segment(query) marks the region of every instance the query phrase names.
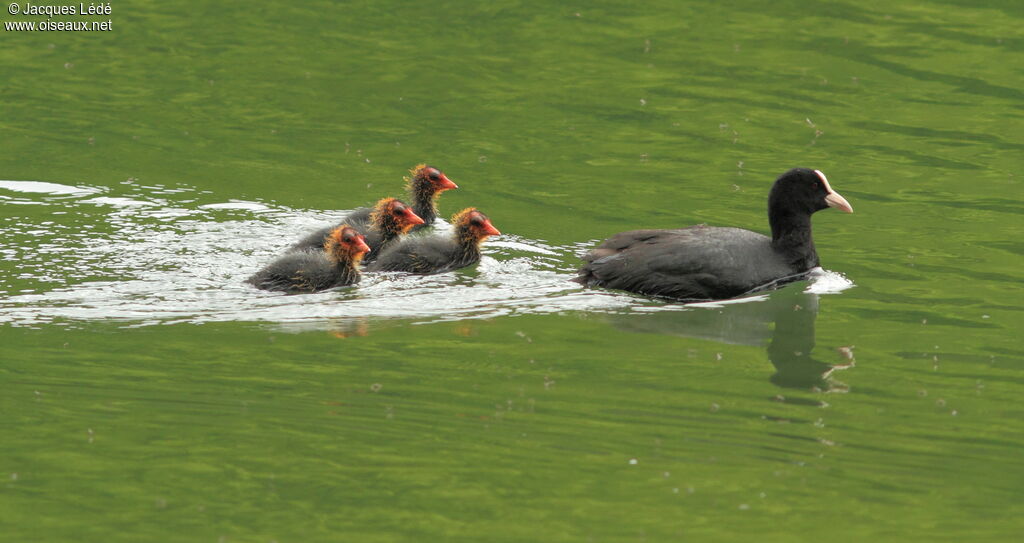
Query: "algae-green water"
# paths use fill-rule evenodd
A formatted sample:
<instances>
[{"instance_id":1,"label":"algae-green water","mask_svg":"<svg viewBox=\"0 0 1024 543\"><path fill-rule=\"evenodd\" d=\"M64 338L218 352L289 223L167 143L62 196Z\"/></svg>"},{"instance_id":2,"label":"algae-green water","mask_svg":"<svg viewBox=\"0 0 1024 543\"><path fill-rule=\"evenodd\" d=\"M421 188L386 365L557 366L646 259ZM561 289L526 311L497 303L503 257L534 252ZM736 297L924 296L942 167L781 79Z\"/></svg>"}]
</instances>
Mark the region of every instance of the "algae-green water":
<instances>
[{"instance_id":1,"label":"algae-green water","mask_svg":"<svg viewBox=\"0 0 1024 543\"><path fill-rule=\"evenodd\" d=\"M52 21L112 21L109 32L1 31L0 72L0 529L4 541L360 542L435 541L1012 541L1024 534L1024 314L1024 246L1021 3L895 2L580 2L351 2L262 3L113 2L109 16L55 16ZM856 213L816 213L813 228L825 275L735 302L689 305L570 283L580 253L616 231L706 223L767 232L766 195L773 178L795 165L821 169ZM483 262L469 270L423 278L368 274L358 287L289 297L254 290L242 281L303 234L387 195L402 196L406 170L426 161L460 185L439 200L443 216L476 205L504 234L485 243ZM7 11L2 22L48 20Z\"/></svg>"}]
</instances>

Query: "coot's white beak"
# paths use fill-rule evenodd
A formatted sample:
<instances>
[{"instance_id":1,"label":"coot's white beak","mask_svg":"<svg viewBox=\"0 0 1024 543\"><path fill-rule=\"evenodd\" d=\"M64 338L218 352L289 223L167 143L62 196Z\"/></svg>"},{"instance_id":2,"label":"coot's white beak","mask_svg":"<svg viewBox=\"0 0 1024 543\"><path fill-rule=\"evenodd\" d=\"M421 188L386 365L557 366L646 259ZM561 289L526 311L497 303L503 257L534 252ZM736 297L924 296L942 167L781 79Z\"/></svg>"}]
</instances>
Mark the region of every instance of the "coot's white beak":
<instances>
[{"instance_id":1,"label":"coot's white beak","mask_svg":"<svg viewBox=\"0 0 1024 543\"><path fill-rule=\"evenodd\" d=\"M821 171L815 169L815 172L821 179L827 192L825 199L826 204L830 207L835 208L847 213L853 213L852 207L845 198L831 188L827 179Z\"/></svg>"},{"instance_id":2,"label":"coot's white beak","mask_svg":"<svg viewBox=\"0 0 1024 543\"><path fill-rule=\"evenodd\" d=\"M847 213L852 213L853 211L852 207L845 198L836 192L832 191L825 197L825 201L829 207L836 208Z\"/></svg>"}]
</instances>

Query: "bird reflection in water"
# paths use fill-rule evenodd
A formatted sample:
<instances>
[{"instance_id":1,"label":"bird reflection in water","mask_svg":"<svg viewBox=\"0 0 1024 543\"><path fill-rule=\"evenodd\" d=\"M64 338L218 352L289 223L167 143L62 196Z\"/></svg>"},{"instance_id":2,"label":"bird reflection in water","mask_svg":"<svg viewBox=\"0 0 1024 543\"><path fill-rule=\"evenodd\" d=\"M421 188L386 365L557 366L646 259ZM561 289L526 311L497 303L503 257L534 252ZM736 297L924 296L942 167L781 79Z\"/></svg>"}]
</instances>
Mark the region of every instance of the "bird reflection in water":
<instances>
[{"instance_id":1,"label":"bird reflection in water","mask_svg":"<svg viewBox=\"0 0 1024 543\"><path fill-rule=\"evenodd\" d=\"M802 291L804 283L798 283L745 302L690 304L684 310L639 314L617 315L612 318L612 324L619 329L634 332L653 333L708 340L737 345L766 346L767 358L777 371L769 378L772 383L783 388L836 393L847 392L849 387L833 378L833 372L853 367L854 363L851 347L841 347L837 350L844 361L839 364L829 364L812 358L812 351L815 345L815 322L818 311L819 295Z\"/></svg>"},{"instance_id":2,"label":"bird reflection in water","mask_svg":"<svg viewBox=\"0 0 1024 543\"><path fill-rule=\"evenodd\" d=\"M328 322L326 331L329 335L339 339L344 339L369 336L372 328L378 329L384 327L401 326L403 321L387 321L375 320L365 317L358 317L354 318L333 319ZM455 325L450 332L458 337L473 337L479 334L478 326L467 323Z\"/></svg>"},{"instance_id":3,"label":"bird reflection in water","mask_svg":"<svg viewBox=\"0 0 1024 543\"><path fill-rule=\"evenodd\" d=\"M341 339L356 337L365 337L369 335L370 326L368 318L362 317L361 318L343 319L339 319L333 320L329 323L327 331L331 336Z\"/></svg>"}]
</instances>

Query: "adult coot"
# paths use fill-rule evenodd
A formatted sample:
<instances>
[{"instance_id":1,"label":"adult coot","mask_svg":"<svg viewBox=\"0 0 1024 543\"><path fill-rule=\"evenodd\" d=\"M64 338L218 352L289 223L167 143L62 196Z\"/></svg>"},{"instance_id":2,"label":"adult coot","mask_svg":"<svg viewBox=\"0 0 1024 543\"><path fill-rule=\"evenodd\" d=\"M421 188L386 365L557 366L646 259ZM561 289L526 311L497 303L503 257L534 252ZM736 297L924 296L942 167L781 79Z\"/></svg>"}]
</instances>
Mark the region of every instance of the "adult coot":
<instances>
[{"instance_id":1,"label":"adult coot","mask_svg":"<svg viewBox=\"0 0 1024 543\"><path fill-rule=\"evenodd\" d=\"M830 206L852 214L851 204L831 188L824 174L816 169L796 168L783 173L775 182L768 197L768 216L772 234L771 238L745 229L699 225L681 229L628 231L616 234L582 257L585 262L574 281L589 286L597 286L694 301L730 298L802 278L812 269L820 265L812 238L811 214Z\"/></svg>"},{"instance_id":2,"label":"adult coot","mask_svg":"<svg viewBox=\"0 0 1024 543\"><path fill-rule=\"evenodd\" d=\"M327 237L321 249L289 253L279 258L249 278L247 282L263 290L280 291L291 293L307 293L316 292L335 287L355 284L360 281L359 263L365 253L370 251L363 236L355 229L346 224L333 230Z\"/></svg>"},{"instance_id":3,"label":"adult coot","mask_svg":"<svg viewBox=\"0 0 1024 543\"><path fill-rule=\"evenodd\" d=\"M364 257L363 264L370 262L383 248L397 240L415 226L425 223L411 208L396 198L382 198L372 209L367 223L358 222L350 225L365 236L365 241L371 251ZM336 227L326 227L310 234L289 248L287 252L302 252L322 248L327 238Z\"/></svg>"},{"instance_id":4,"label":"adult coot","mask_svg":"<svg viewBox=\"0 0 1024 543\"><path fill-rule=\"evenodd\" d=\"M487 236L500 234L487 217L476 209L471 207L463 210L453 216L451 220L455 230L451 237L443 237L439 236L406 238L388 248L372 263L367 266L367 271L401 271L426 275L448 272L471 265L479 261L481 257L480 245Z\"/></svg>"}]
</instances>

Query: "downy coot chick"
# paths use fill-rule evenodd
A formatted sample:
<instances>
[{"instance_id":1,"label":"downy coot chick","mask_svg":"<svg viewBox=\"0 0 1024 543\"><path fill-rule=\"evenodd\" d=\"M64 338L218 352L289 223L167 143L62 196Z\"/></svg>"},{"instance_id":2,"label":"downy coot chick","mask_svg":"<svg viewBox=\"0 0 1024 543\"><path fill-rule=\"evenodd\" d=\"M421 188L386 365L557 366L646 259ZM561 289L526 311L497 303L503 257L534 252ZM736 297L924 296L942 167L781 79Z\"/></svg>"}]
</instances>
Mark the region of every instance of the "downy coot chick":
<instances>
[{"instance_id":1,"label":"downy coot chick","mask_svg":"<svg viewBox=\"0 0 1024 543\"><path fill-rule=\"evenodd\" d=\"M473 264L479 261L481 257L480 245L487 236L500 234L487 217L476 209L471 207L463 210L453 216L451 221L454 226L454 234L450 237L435 236L406 238L391 246L379 256L377 260L367 266L367 271L401 271L425 275L442 273L459 269Z\"/></svg>"},{"instance_id":2,"label":"downy coot chick","mask_svg":"<svg viewBox=\"0 0 1024 543\"><path fill-rule=\"evenodd\" d=\"M384 249L400 239L406 233L415 226L424 224L424 220L415 213L412 208L395 198L384 198L375 205L370 217L370 227L365 230L360 229L360 233L364 234L367 244L370 248L370 252L363 259L364 265L374 260Z\"/></svg>"},{"instance_id":3,"label":"downy coot chick","mask_svg":"<svg viewBox=\"0 0 1024 543\"><path fill-rule=\"evenodd\" d=\"M459 188L446 175L437 168L424 164L420 164L410 170L410 177L406 178L408 192L413 202L412 211L423 220L423 224L414 226L417 230L433 223L437 215L437 209L436 200L442 191ZM311 233L289 248L287 252L302 251L321 247L325 236L341 224L322 228ZM348 214L342 222L358 229L362 232L367 232L371 224L372 208L357 208Z\"/></svg>"},{"instance_id":4,"label":"downy coot chick","mask_svg":"<svg viewBox=\"0 0 1024 543\"><path fill-rule=\"evenodd\" d=\"M355 229L346 224L333 230L327 237L320 250L312 250L289 253L279 258L249 278L247 282L263 290L280 291L291 293L312 293L340 286L352 285L360 281L359 263L365 253L370 251L363 236Z\"/></svg>"},{"instance_id":5,"label":"downy coot chick","mask_svg":"<svg viewBox=\"0 0 1024 543\"><path fill-rule=\"evenodd\" d=\"M796 168L782 174L772 186L768 200L768 216L772 234L771 238L745 229L699 225L681 229L628 231L616 234L582 257L585 262L574 281L587 286L596 286L692 301L726 299L802 278L820 264L811 233L811 214L830 206L852 214L851 204L831 188L824 174L816 169Z\"/></svg>"},{"instance_id":6,"label":"downy coot chick","mask_svg":"<svg viewBox=\"0 0 1024 543\"><path fill-rule=\"evenodd\" d=\"M363 263L369 262L380 250L384 246L406 233L412 228L425 222L411 208L396 198L383 198L371 209L366 222L344 222L357 230L366 237L366 243L371 249ZM310 250L316 250L322 246L327 236L338 226L329 226L313 232L289 248L286 252L296 252Z\"/></svg>"},{"instance_id":7,"label":"downy coot chick","mask_svg":"<svg viewBox=\"0 0 1024 543\"><path fill-rule=\"evenodd\" d=\"M424 220L424 226L432 225L438 214L436 200L443 191L459 188L446 175L437 168L424 164L420 164L410 170L411 177L407 179L407 189L413 204L413 211Z\"/></svg>"}]
</instances>

